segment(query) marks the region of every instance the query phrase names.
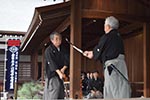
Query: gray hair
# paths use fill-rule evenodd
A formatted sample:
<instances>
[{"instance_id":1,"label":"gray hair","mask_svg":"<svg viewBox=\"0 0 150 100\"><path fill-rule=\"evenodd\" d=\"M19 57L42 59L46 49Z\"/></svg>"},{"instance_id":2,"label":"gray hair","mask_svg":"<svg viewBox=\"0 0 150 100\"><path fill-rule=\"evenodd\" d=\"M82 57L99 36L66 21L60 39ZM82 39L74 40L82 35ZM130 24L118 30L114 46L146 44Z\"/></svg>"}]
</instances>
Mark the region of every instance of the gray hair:
<instances>
[{"instance_id":1,"label":"gray hair","mask_svg":"<svg viewBox=\"0 0 150 100\"><path fill-rule=\"evenodd\" d=\"M52 32L50 35L50 40L53 40L54 39L54 35L60 36L62 38L61 34L57 32Z\"/></svg>"},{"instance_id":2,"label":"gray hair","mask_svg":"<svg viewBox=\"0 0 150 100\"><path fill-rule=\"evenodd\" d=\"M119 25L119 22L115 17L111 16L109 18L108 16L105 20L105 25L110 25L110 27L114 29L118 29Z\"/></svg>"}]
</instances>

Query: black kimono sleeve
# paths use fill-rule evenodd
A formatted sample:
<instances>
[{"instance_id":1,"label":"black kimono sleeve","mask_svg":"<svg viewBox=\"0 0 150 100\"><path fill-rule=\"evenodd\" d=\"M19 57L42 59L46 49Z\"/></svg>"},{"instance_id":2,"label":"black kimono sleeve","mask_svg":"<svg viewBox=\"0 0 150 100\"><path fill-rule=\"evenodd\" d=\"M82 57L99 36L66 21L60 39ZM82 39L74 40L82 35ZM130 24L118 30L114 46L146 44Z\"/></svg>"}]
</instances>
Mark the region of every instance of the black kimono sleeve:
<instances>
[{"instance_id":1,"label":"black kimono sleeve","mask_svg":"<svg viewBox=\"0 0 150 100\"><path fill-rule=\"evenodd\" d=\"M47 67L49 67L50 71L52 72L57 70L58 68L58 67L55 60L55 56L53 52L54 51L50 49L52 48L47 48L45 52L45 56ZM47 69L46 68L46 70L47 70Z\"/></svg>"},{"instance_id":2,"label":"black kimono sleeve","mask_svg":"<svg viewBox=\"0 0 150 100\"><path fill-rule=\"evenodd\" d=\"M95 48L93 50L94 59L96 60L99 59L99 58L101 55L104 49L105 41L106 43L107 37L104 35L103 35L100 40L97 46L95 46Z\"/></svg>"}]
</instances>

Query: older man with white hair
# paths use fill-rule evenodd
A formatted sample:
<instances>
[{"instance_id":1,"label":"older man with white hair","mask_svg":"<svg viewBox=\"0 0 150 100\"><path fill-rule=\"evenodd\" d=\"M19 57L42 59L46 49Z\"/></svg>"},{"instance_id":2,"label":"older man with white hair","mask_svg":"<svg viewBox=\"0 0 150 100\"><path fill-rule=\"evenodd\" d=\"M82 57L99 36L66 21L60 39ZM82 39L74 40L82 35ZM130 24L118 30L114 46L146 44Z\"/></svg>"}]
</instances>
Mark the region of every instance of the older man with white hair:
<instances>
[{"instance_id":1,"label":"older man with white hair","mask_svg":"<svg viewBox=\"0 0 150 100\"><path fill-rule=\"evenodd\" d=\"M86 51L82 54L85 56L91 59L93 58L95 59L99 59L102 63L104 66L104 79L105 77L104 86L104 98L129 98L130 96L130 85L128 79L127 67L126 66L124 52L124 47L123 42L119 33L117 30L119 26L119 22L115 17L111 16L105 19L104 29L105 33L101 38L98 44L93 50L94 51Z\"/></svg>"},{"instance_id":2,"label":"older man with white hair","mask_svg":"<svg viewBox=\"0 0 150 100\"><path fill-rule=\"evenodd\" d=\"M44 96L43 100L51 100L64 99L65 95L64 91L64 87L63 78L65 78L65 70L68 68L69 64L69 56L66 49L61 45L62 41L62 37L60 33L56 32L54 32L50 34L50 41L51 41L50 45L46 48L45 53L45 81Z\"/></svg>"}]
</instances>

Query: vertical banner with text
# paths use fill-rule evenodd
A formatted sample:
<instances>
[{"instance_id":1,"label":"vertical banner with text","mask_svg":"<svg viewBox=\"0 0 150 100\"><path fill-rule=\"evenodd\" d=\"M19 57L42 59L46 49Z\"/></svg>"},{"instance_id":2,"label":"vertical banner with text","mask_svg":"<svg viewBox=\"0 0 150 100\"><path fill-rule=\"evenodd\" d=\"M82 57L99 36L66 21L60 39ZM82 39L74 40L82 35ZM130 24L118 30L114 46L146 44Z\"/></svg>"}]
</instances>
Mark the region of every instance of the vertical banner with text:
<instances>
[{"instance_id":1,"label":"vertical banner with text","mask_svg":"<svg viewBox=\"0 0 150 100\"><path fill-rule=\"evenodd\" d=\"M11 39L7 41L7 54L6 69L6 75L5 90L8 91L13 91L15 88L15 83L17 83L18 79L18 72L19 58L19 52L20 44L20 40L11 40Z\"/></svg>"}]
</instances>

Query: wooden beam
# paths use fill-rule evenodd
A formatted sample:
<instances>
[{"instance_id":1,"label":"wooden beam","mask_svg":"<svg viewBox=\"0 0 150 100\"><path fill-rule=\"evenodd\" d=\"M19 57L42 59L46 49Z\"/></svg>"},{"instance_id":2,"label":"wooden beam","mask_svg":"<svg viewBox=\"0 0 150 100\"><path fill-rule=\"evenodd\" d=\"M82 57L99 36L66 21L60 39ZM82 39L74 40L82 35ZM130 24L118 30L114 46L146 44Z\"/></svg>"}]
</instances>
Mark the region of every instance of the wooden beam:
<instances>
[{"instance_id":1,"label":"wooden beam","mask_svg":"<svg viewBox=\"0 0 150 100\"><path fill-rule=\"evenodd\" d=\"M0 33L3 35L20 35L24 36L26 33L27 32L14 31L8 31L0 30Z\"/></svg>"},{"instance_id":2,"label":"wooden beam","mask_svg":"<svg viewBox=\"0 0 150 100\"><path fill-rule=\"evenodd\" d=\"M55 30L56 32L60 33L64 31L70 24L70 16L66 18ZM43 40L38 49L41 49L48 43L50 38L49 39L49 35L44 41Z\"/></svg>"},{"instance_id":3,"label":"wooden beam","mask_svg":"<svg viewBox=\"0 0 150 100\"><path fill-rule=\"evenodd\" d=\"M21 47L22 51L24 51L28 45L28 43L32 40L32 36L34 36L34 32L36 32L40 26L41 24L42 26L42 21L45 20L49 19L56 18L59 16L60 17L64 15L68 16L66 15L70 14L70 8L69 10L70 6L70 3L68 2L64 3L63 3L55 5L48 6L38 7L35 9L34 16L27 32L24 37L24 38L20 47ZM56 10L59 9L64 9L63 12L60 12Z\"/></svg>"},{"instance_id":4,"label":"wooden beam","mask_svg":"<svg viewBox=\"0 0 150 100\"><path fill-rule=\"evenodd\" d=\"M70 24L70 16L68 17L57 27L55 31L59 33L60 33L67 29Z\"/></svg>"},{"instance_id":5,"label":"wooden beam","mask_svg":"<svg viewBox=\"0 0 150 100\"><path fill-rule=\"evenodd\" d=\"M42 67L41 70L42 68L41 73L41 80L43 85L44 85L43 81L44 83L44 71L45 59L45 48L46 47L42 48L42 65L41 63Z\"/></svg>"},{"instance_id":6,"label":"wooden beam","mask_svg":"<svg viewBox=\"0 0 150 100\"><path fill-rule=\"evenodd\" d=\"M35 11L34 16L30 25L26 34L25 35L23 40L22 41L21 45L20 46L21 50L26 49L25 45L26 47L28 44L27 45L28 41L30 42L29 39L30 41L30 37L32 40L31 36L33 35L31 34L35 35L32 33L36 32L36 31L40 25L40 22L42 22L40 18L40 16L37 11ZM24 47L25 47L25 48L24 49Z\"/></svg>"},{"instance_id":7,"label":"wooden beam","mask_svg":"<svg viewBox=\"0 0 150 100\"><path fill-rule=\"evenodd\" d=\"M141 16L137 16L125 14L119 14L112 12L99 10L95 10L83 9L82 12L82 17L85 18L97 18L98 19L99 18L104 19L109 16L113 16L117 17L117 19L129 22L150 22L150 18L148 17Z\"/></svg>"},{"instance_id":8,"label":"wooden beam","mask_svg":"<svg viewBox=\"0 0 150 100\"><path fill-rule=\"evenodd\" d=\"M40 14L46 12L53 11L57 9L68 9L68 6L70 9L70 2L64 2L66 3L61 3L53 5L48 6L50 5L46 6L38 7L36 9Z\"/></svg>"},{"instance_id":9,"label":"wooden beam","mask_svg":"<svg viewBox=\"0 0 150 100\"><path fill-rule=\"evenodd\" d=\"M141 4L145 7L150 8L150 1L148 0L137 0L137 2Z\"/></svg>"},{"instance_id":10,"label":"wooden beam","mask_svg":"<svg viewBox=\"0 0 150 100\"><path fill-rule=\"evenodd\" d=\"M75 99L80 99L82 98L81 85L81 74L80 76L81 72L81 54L72 48L72 45L70 48L70 98ZM70 41L78 47L81 47L81 0L71 0L71 32Z\"/></svg>"},{"instance_id":11,"label":"wooden beam","mask_svg":"<svg viewBox=\"0 0 150 100\"><path fill-rule=\"evenodd\" d=\"M121 33L122 38L125 39L130 38L136 36L140 34L143 34L143 30L142 29L128 34L124 34L122 35Z\"/></svg>"},{"instance_id":12,"label":"wooden beam","mask_svg":"<svg viewBox=\"0 0 150 100\"><path fill-rule=\"evenodd\" d=\"M135 30L143 27L143 24L141 23L133 23L131 24L130 24L124 27L119 29L119 32L123 35L130 33Z\"/></svg>"},{"instance_id":13,"label":"wooden beam","mask_svg":"<svg viewBox=\"0 0 150 100\"><path fill-rule=\"evenodd\" d=\"M38 76L38 51L35 51L31 56L31 62L32 60L31 65L31 71L32 69L31 75L34 80L37 80Z\"/></svg>"},{"instance_id":14,"label":"wooden beam","mask_svg":"<svg viewBox=\"0 0 150 100\"><path fill-rule=\"evenodd\" d=\"M146 23L144 23L143 28L143 59L144 73L144 97L150 97L150 24Z\"/></svg>"},{"instance_id":15,"label":"wooden beam","mask_svg":"<svg viewBox=\"0 0 150 100\"><path fill-rule=\"evenodd\" d=\"M46 15L45 13L40 16L42 16L42 20L48 20L61 17L70 15L70 9L66 9L66 11L64 8L64 10L60 12L56 12L49 14Z\"/></svg>"},{"instance_id":16,"label":"wooden beam","mask_svg":"<svg viewBox=\"0 0 150 100\"><path fill-rule=\"evenodd\" d=\"M96 37L95 39L91 41L87 41L87 44L83 46L83 50L87 50L92 49L90 48L96 46L96 45L100 39L100 37Z\"/></svg>"}]
</instances>

